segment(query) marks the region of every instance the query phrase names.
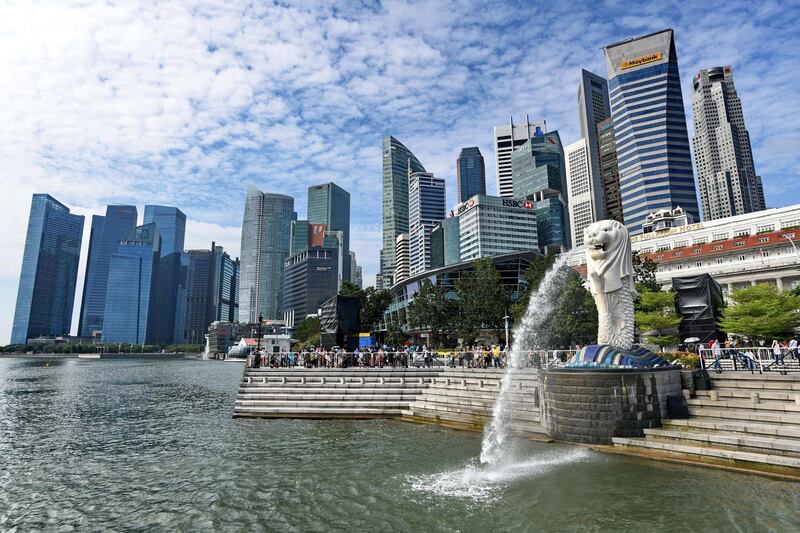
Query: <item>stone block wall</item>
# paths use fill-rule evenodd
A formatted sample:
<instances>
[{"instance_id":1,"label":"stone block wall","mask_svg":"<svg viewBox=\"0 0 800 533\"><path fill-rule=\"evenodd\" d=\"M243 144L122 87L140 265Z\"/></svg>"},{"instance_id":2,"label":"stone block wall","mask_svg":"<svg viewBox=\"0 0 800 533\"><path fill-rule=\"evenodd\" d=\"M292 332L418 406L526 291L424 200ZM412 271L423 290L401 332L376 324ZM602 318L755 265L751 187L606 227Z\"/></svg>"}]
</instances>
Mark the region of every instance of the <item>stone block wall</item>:
<instances>
[{"instance_id":1,"label":"stone block wall","mask_svg":"<svg viewBox=\"0 0 800 533\"><path fill-rule=\"evenodd\" d=\"M656 369L558 369L540 370L539 375L540 417L542 426L551 438L564 441L589 444L611 444L612 437L639 437L644 435L643 429L661 427L661 418L667 415L666 397L671 394L681 395L681 377L679 369L670 368Z\"/></svg>"}]
</instances>

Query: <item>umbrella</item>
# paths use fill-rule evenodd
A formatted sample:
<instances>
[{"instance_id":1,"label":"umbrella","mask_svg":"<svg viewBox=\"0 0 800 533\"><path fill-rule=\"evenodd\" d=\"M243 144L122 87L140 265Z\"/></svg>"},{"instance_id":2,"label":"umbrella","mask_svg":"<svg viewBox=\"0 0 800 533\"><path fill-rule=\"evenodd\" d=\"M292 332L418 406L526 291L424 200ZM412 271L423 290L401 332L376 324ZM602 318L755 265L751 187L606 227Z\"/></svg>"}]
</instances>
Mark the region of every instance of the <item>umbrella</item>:
<instances>
[{"instance_id":1,"label":"umbrella","mask_svg":"<svg viewBox=\"0 0 800 533\"><path fill-rule=\"evenodd\" d=\"M697 337L689 337L684 340L685 343L689 343L698 342L701 340Z\"/></svg>"}]
</instances>

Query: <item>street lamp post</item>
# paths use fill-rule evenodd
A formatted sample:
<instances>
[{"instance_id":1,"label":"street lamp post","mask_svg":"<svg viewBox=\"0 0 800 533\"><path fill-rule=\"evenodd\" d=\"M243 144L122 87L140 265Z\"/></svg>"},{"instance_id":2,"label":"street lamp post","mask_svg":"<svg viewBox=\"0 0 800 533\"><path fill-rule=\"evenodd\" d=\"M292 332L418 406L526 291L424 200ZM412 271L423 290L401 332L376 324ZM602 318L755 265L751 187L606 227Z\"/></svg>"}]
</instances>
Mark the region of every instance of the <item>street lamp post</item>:
<instances>
[{"instance_id":1,"label":"street lamp post","mask_svg":"<svg viewBox=\"0 0 800 533\"><path fill-rule=\"evenodd\" d=\"M800 258L800 252L798 252L798 249L793 239L787 235L782 235L783 238L787 239L790 243L796 255Z\"/></svg>"}]
</instances>

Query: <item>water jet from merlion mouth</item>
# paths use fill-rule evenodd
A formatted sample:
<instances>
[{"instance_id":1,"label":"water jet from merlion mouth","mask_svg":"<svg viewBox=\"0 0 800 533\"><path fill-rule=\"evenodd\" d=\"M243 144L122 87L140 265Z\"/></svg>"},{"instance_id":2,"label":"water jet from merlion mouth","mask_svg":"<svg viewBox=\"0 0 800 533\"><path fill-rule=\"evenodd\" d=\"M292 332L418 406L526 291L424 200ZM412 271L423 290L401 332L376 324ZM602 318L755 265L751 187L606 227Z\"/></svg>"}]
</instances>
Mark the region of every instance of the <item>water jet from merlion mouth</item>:
<instances>
[{"instance_id":1,"label":"water jet from merlion mouth","mask_svg":"<svg viewBox=\"0 0 800 533\"><path fill-rule=\"evenodd\" d=\"M517 370L523 366L526 352L536 348L545 348L540 342L546 321L552 313L561 287L569 275L569 270L566 264L573 251L559 256L541 281L537 289L531 294L528 307L521 321L514 329L513 342L508 356L506 368L501 382L500 393L494 405L490 424L484 430L480 460L482 464L496 466L505 458L506 444L511 432L512 383Z\"/></svg>"}]
</instances>

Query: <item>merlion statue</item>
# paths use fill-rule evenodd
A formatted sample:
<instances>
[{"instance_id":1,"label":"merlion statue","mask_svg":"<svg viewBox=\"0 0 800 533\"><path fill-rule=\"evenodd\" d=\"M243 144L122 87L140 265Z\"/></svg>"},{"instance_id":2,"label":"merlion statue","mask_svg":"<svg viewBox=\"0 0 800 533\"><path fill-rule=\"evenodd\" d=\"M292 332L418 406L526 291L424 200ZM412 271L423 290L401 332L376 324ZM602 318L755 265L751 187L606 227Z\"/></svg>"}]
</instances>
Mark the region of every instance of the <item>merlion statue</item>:
<instances>
[{"instance_id":1,"label":"merlion statue","mask_svg":"<svg viewBox=\"0 0 800 533\"><path fill-rule=\"evenodd\" d=\"M585 229L584 240L586 247L587 275L587 285L594 298L598 312L598 343L610 345L625 350L632 349L634 337L634 301L637 295L634 285L634 274L630 241L626 227L615 220L602 220L592 224Z\"/></svg>"},{"instance_id":2,"label":"merlion statue","mask_svg":"<svg viewBox=\"0 0 800 533\"><path fill-rule=\"evenodd\" d=\"M594 298L598 312L598 344L587 345L573 355L564 366L575 368L623 368L664 366L669 364L661 357L642 347L634 346L634 301L637 294L635 290L631 248L627 230L621 223L610 219L592 223L585 231L587 270L587 285Z\"/></svg>"}]
</instances>

